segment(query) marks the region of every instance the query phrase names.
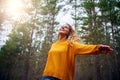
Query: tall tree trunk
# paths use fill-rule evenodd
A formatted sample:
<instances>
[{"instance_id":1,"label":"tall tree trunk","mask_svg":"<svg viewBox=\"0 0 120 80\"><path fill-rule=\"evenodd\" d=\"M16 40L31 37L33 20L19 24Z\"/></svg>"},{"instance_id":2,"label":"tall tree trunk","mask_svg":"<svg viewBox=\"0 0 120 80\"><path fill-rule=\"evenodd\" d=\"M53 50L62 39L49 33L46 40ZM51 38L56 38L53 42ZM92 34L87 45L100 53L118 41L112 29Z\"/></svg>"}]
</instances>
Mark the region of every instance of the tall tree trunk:
<instances>
[{"instance_id":1,"label":"tall tree trunk","mask_svg":"<svg viewBox=\"0 0 120 80\"><path fill-rule=\"evenodd\" d=\"M118 53L115 49L115 51L114 54L115 52L114 56L114 60L115 64L114 62L115 68L115 70L116 80L119 80L120 79L119 72L118 61L119 63L117 56ZM111 21L111 25L112 35L112 40L115 48L116 45L115 42L116 42L115 39L114 27L115 27ZM119 44L118 43L118 45L119 45ZM111 69L112 69L112 68L111 67ZM112 75L112 74L111 73L111 75Z\"/></svg>"},{"instance_id":2,"label":"tall tree trunk","mask_svg":"<svg viewBox=\"0 0 120 80\"><path fill-rule=\"evenodd\" d=\"M23 80L30 80L28 79L29 67L29 55L28 52L25 58L25 60L24 71Z\"/></svg>"},{"instance_id":3,"label":"tall tree trunk","mask_svg":"<svg viewBox=\"0 0 120 80\"><path fill-rule=\"evenodd\" d=\"M25 65L24 65L24 77L23 77L23 80L29 80L30 77L29 77L29 70L30 70L30 55L32 55L32 42L33 40L32 41L33 33L34 33L34 27L33 26L31 27L31 33L29 39L28 39L28 44L27 45L28 45L26 49L28 49L28 52L26 51L26 56L25 56ZM28 44L29 44L29 45Z\"/></svg>"},{"instance_id":4,"label":"tall tree trunk","mask_svg":"<svg viewBox=\"0 0 120 80\"><path fill-rule=\"evenodd\" d=\"M76 5L77 7L77 1L75 0L75 30L77 26L77 19L76 21L77 16L76 12L77 12L76 8L77 9Z\"/></svg>"},{"instance_id":5,"label":"tall tree trunk","mask_svg":"<svg viewBox=\"0 0 120 80\"><path fill-rule=\"evenodd\" d=\"M92 9L92 13L93 21L92 19L93 23L93 27L94 33L93 31L94 35L93 33L94 36L94 38L93 42L94 44L98 43L98 35L96 34L98 34L97 30L97 26L96 15L95 4L94 6ZM95 59L96 65L95 63L96 67L96 79L98 80L102 80L101 71L100 65L101 67L100 60L100 56L99 55L95 57ZM95 0L91 0L93 4L94 3L95 3Z\"/></svg>"},{"instance_id":6,"label":"tall tree trunk","mask_svg":"<svg viewBox=\"0 0 120 80\"><path fill-rule=\"evenodd\" d=\"M95 62L96 74L96 80L102 80L101 72L100 65L101 67L100 62L99 56L96 56L95 58Z\"/></svg>"}]
</instances>

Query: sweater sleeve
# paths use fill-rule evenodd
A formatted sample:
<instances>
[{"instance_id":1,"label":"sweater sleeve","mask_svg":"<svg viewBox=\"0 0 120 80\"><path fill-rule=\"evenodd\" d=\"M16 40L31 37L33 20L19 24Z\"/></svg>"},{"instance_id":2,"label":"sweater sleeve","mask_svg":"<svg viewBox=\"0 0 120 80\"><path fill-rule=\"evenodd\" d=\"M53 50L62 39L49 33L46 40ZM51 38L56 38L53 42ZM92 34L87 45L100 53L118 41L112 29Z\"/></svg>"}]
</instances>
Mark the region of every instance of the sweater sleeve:
<instances>
[{"instance_id":1,"label":"sweater sleeve","mask_svg":"<svg viewBox=\"0 0 120 80\"><path fill-rule=\"evenodd\" d=\"M74 42L74 47L76 56L77 55L85 55L94 54L98 54L99 52L99 45L92 45L86 44L82 44L78 42Z\"/></svg>"}]
</instances>

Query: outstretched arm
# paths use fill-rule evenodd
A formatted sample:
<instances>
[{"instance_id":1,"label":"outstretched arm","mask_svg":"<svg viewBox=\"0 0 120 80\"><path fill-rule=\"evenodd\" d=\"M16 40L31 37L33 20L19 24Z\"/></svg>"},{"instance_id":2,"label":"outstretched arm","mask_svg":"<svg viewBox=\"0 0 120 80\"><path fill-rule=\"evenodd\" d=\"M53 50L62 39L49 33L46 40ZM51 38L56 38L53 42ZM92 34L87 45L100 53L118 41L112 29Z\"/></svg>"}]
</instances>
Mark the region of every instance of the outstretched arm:
<instances>
[{"instance_id":1,"label":"outstretched arm","mask_svg":"<svg viewBox=\"0 0 120 80\"><path fill-rule=\"evenodd\" d=\"M111 48L109 47L111 46L105 45L100 44L102 45L93 45L81 44L77 42L74 43L75 50L75 54L76 54L80 55L78 54L82 55L95 54L102 53L103 54L107 54L112 52L114 50Z\"/></svg>"}]
</instances>

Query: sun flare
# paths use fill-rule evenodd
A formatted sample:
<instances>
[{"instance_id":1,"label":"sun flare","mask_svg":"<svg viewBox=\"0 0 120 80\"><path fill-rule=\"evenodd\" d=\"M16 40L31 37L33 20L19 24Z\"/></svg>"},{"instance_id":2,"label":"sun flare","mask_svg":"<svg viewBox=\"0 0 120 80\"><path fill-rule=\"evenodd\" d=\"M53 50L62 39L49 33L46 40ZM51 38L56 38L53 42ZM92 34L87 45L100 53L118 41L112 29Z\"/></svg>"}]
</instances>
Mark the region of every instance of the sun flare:
<instances>
[{"instance_id":1,"label":"sun flare","mask_svg":"<svg viewBox=\"0 0 120 80\"><path fill-rule=\"evenodd\" d=\"M23 8L24 6L22 0L8 0L7 6L7 10L10 16L16 18L20 17L23 13Z\"/></svg>"}]
</instances>

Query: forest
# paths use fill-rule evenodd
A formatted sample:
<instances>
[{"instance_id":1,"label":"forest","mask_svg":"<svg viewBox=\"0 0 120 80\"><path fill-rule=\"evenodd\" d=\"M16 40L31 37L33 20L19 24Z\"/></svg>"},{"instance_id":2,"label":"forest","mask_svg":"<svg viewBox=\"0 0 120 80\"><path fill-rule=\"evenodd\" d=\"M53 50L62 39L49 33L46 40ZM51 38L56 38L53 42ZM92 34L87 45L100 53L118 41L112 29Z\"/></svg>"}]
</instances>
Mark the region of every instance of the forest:
<instances>
[{"instance_id":1,"label":"forest","mask_svg":"<svg viewBox=\"0 0 120 80\"><path fill-rule=\"evenodd\" d=\"M76 57L75 64L76 62L75 76L74 80L120 80L120 0L0 0L0 37L5 30L4 28L7 27L7 29L8 30L10 30L10 34L7 30L8 38L4 41L4 46L3 44L0 48L0 80L41 80L47 57L51 44L55 42L58 38L57 33L60 24L59 20L65 15L69 14L73 21L72 23L68 18L61 20L64 22L68 22L74 26L76 31L79 36L80 40L81 43L88 44L103 44L111 46L114 49L113 54L109 54L105 55L106 54L92 55L79 55ZM60 17L60 14L64 14L62 15ZM0 38L0 42L1 44L1 40Z\"/></svg>"}]
</instances>

